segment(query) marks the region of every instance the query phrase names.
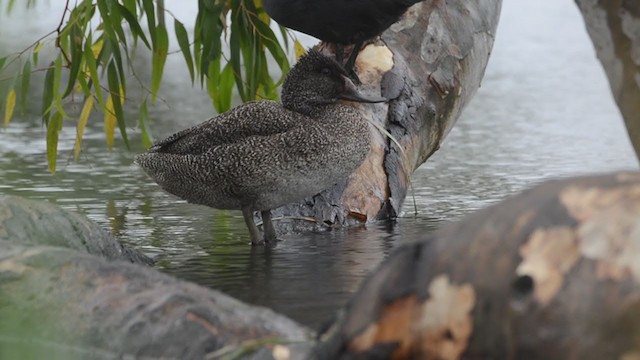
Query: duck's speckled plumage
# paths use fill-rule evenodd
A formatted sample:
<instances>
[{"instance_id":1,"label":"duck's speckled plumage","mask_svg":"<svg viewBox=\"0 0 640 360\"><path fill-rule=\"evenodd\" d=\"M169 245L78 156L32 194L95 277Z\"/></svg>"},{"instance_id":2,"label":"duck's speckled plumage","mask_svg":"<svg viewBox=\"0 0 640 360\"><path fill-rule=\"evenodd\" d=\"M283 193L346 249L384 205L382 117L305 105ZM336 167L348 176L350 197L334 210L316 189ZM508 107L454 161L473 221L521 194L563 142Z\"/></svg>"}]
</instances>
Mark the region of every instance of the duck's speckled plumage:
<instances>
[{"instance_id":1,"label":"duck's speckled plumage","mask_svg":"<svg viewBox=\"0 0 640 360\"><path fill-rule=\"evenodd\" d=\"M266 211L320 192L347 177L363 162L369 150L369 128L367 122L354 108L337 102L346 87L344 70L331 59L311 51L292 69L283 86L283 104L271 101L257 101L244 104L194 127L179 132L157 143L148 152L137 156L136 161L163 189L190 202L220 209L237 209ZM252 226L244 216L251 231Z\"/></svg>"}]
</instances>

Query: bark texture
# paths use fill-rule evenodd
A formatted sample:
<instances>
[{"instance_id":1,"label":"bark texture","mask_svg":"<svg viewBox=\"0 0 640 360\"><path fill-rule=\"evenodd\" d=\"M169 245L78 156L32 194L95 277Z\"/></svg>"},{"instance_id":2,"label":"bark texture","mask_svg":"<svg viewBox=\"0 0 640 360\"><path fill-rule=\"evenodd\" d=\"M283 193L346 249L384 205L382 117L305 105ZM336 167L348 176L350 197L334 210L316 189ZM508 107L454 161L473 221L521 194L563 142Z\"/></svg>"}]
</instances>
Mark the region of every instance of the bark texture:
<instances>
[{"instance_id":1,"label":"bark texture","mask_svg":"<svg viewBox=\"0 0 640 360\"><path fill-rule=\"evenodd\" d=\"M589 34L595 47L599 59L608 78L613 95L624 119L629 136L638 157L640 157L640 3L636 1L620 0L575 0L582 14Z\"/></svg>"},{"instance_id":2,"label":"bark texture","mask_svg":"<svg viewBox=\"0 0 640 360\"><path fill-rule=\"evenodd\" d=\"M423 241L402 246L370 276L345 310L344 315L323 337L324 341L316 350L317 358L466 359L632 359L640 356L640 255L640 173L619 173L611 175L551 181L470 216L458 223L447 226Z\"/></svg>"},{"instance_id":3,"label":"bark texture","mask_svg":"<svg viewBox=\"0 0 640 360\"><path fill-rule=\"evenodd\" d=\"M414 5L402 19L383 34L381 39L362 50L356 64L364 91L394 99L386 104L353 104L372 122L385 129L397 139L402 149L374 127L370 128L372 143L369 156L358 170L347 180L313 197L274 211L276 218L310 219L316 221L275 221L279 232L325 225L341 225L371 220L393 218L399 212L406 195L411 173L434 153L480 85L493 43L502 0L474 2L459 0L427 0Z\"/></svg>"}]
</instances>

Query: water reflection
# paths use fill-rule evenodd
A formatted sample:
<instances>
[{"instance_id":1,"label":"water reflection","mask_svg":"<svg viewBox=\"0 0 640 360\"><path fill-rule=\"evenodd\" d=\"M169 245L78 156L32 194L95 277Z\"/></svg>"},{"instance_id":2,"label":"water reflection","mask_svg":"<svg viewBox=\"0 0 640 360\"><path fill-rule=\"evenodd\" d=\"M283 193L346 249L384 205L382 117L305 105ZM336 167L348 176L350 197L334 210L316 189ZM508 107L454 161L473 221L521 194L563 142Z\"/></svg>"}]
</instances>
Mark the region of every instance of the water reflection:
<instances>
[{"instance_id":1,"label":"water reflection","mask_svg":"<svg viewBox=\"0 0 640 360\"><path fill-rule=\"evenodd\" d=\"M57 175L49 175L45 154L44 130L37 115L40 100L32 99L31 111L0 132L0 192L55 202L65 208L83 213L127 242L156 258L160 269L185 279L218 289L240 299L273 308L315 328L331 317L357 287L364 275L376 266L397 244L421 238L428 231L548 178L585 173L637 168L637 163L605 80L574 4L566 1L544 0L532 2L506 0L503 6L503 14L493 54L482 87L439 151L413 177L418 215L414 218L411 199L405 206L406 214L394 223L290 236L273 248L251 248L245 225L239 212L218 211L188 204L165 193L132 163L134 155L142 150L135 126L129 129L133 149L127 152L120 143L110 153L106 149L101 116L92 117L86 131L82 156L78 162L73 161L74 124L67 121L60 135L60 155ZM161 96L168 101L150 109L153 132L161 137L211 117L211 105L204 91L191 87L180 56L169 57ZM28 21L29 32L15 30L23 20L0 21L1 38L0 49L20 50L18 42L4 48L2 41L24 39L25 34L47 32L48 11L41 11L28 18L44 17L44 22ZM135 120L137 108L128 108L130 118Z\"/></svg>"}]
</instances>

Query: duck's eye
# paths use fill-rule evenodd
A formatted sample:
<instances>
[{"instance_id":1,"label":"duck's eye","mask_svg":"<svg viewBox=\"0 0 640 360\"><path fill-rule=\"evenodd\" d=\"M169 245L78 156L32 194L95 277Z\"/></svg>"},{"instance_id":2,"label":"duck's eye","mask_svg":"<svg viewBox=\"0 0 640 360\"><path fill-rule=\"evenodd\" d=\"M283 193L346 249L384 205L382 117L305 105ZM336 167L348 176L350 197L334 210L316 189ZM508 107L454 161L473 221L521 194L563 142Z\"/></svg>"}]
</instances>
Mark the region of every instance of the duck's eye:
<instances>
[{"instance_id":1,"label":"duck's eye","mask_svg":"<svg viewBox=\"0 0 640 360\"><path fill-rule=\"evenodd\" d=\"M331 70L329 68L325 67L320 70L321 74L325 75L329 75L331 72Z\"/></svg>"}]
</instances>

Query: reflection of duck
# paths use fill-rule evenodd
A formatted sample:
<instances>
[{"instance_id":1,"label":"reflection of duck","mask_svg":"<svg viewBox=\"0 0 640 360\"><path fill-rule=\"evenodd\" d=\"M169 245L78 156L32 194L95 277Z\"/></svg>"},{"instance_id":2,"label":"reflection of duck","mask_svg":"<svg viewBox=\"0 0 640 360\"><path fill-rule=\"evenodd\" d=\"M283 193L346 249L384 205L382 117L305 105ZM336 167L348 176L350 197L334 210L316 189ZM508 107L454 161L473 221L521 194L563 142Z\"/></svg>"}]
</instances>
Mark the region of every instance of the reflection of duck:
<instances>
[{"instance_id":1,"label":"reflection of duck","mask_svg":"<svg viewBox=\"0 0 640 360\"><path fill-rule=\"evenodd\" d=\"M351 71L357 55L364 41L379 35L399 19L402 14L411 6L422 0L263 0L264 9L270 16L282 26L308 34L326 42L333 43L341 46L355 44L346 66L347 71Z\"/></svg>"},{"instance_id":2,"label":"reflection of duck","mask_svg":"<svg viewBox=\"0 0 640 360\"><path fill-rule=\"evenodd\" d=\"M376 102L384 100L365 97L359 94L338 63L316 51L309 51L288 74L282 88L282 104L271 101L257 101L244 104L201 124L179 132L157 143L146 153L137 156L136 161L163 189L190 202L220 209L241 209L254 245L259 242L259 234L253 219L253 211L258 210L262 213L265 241L274 241L276 236L271 220L270 209L316 194L345 178L359 166L369 152L369 129L366 120L352 107L339 103L340 99L367 102Z\"/></svg>"}]
</instances>

